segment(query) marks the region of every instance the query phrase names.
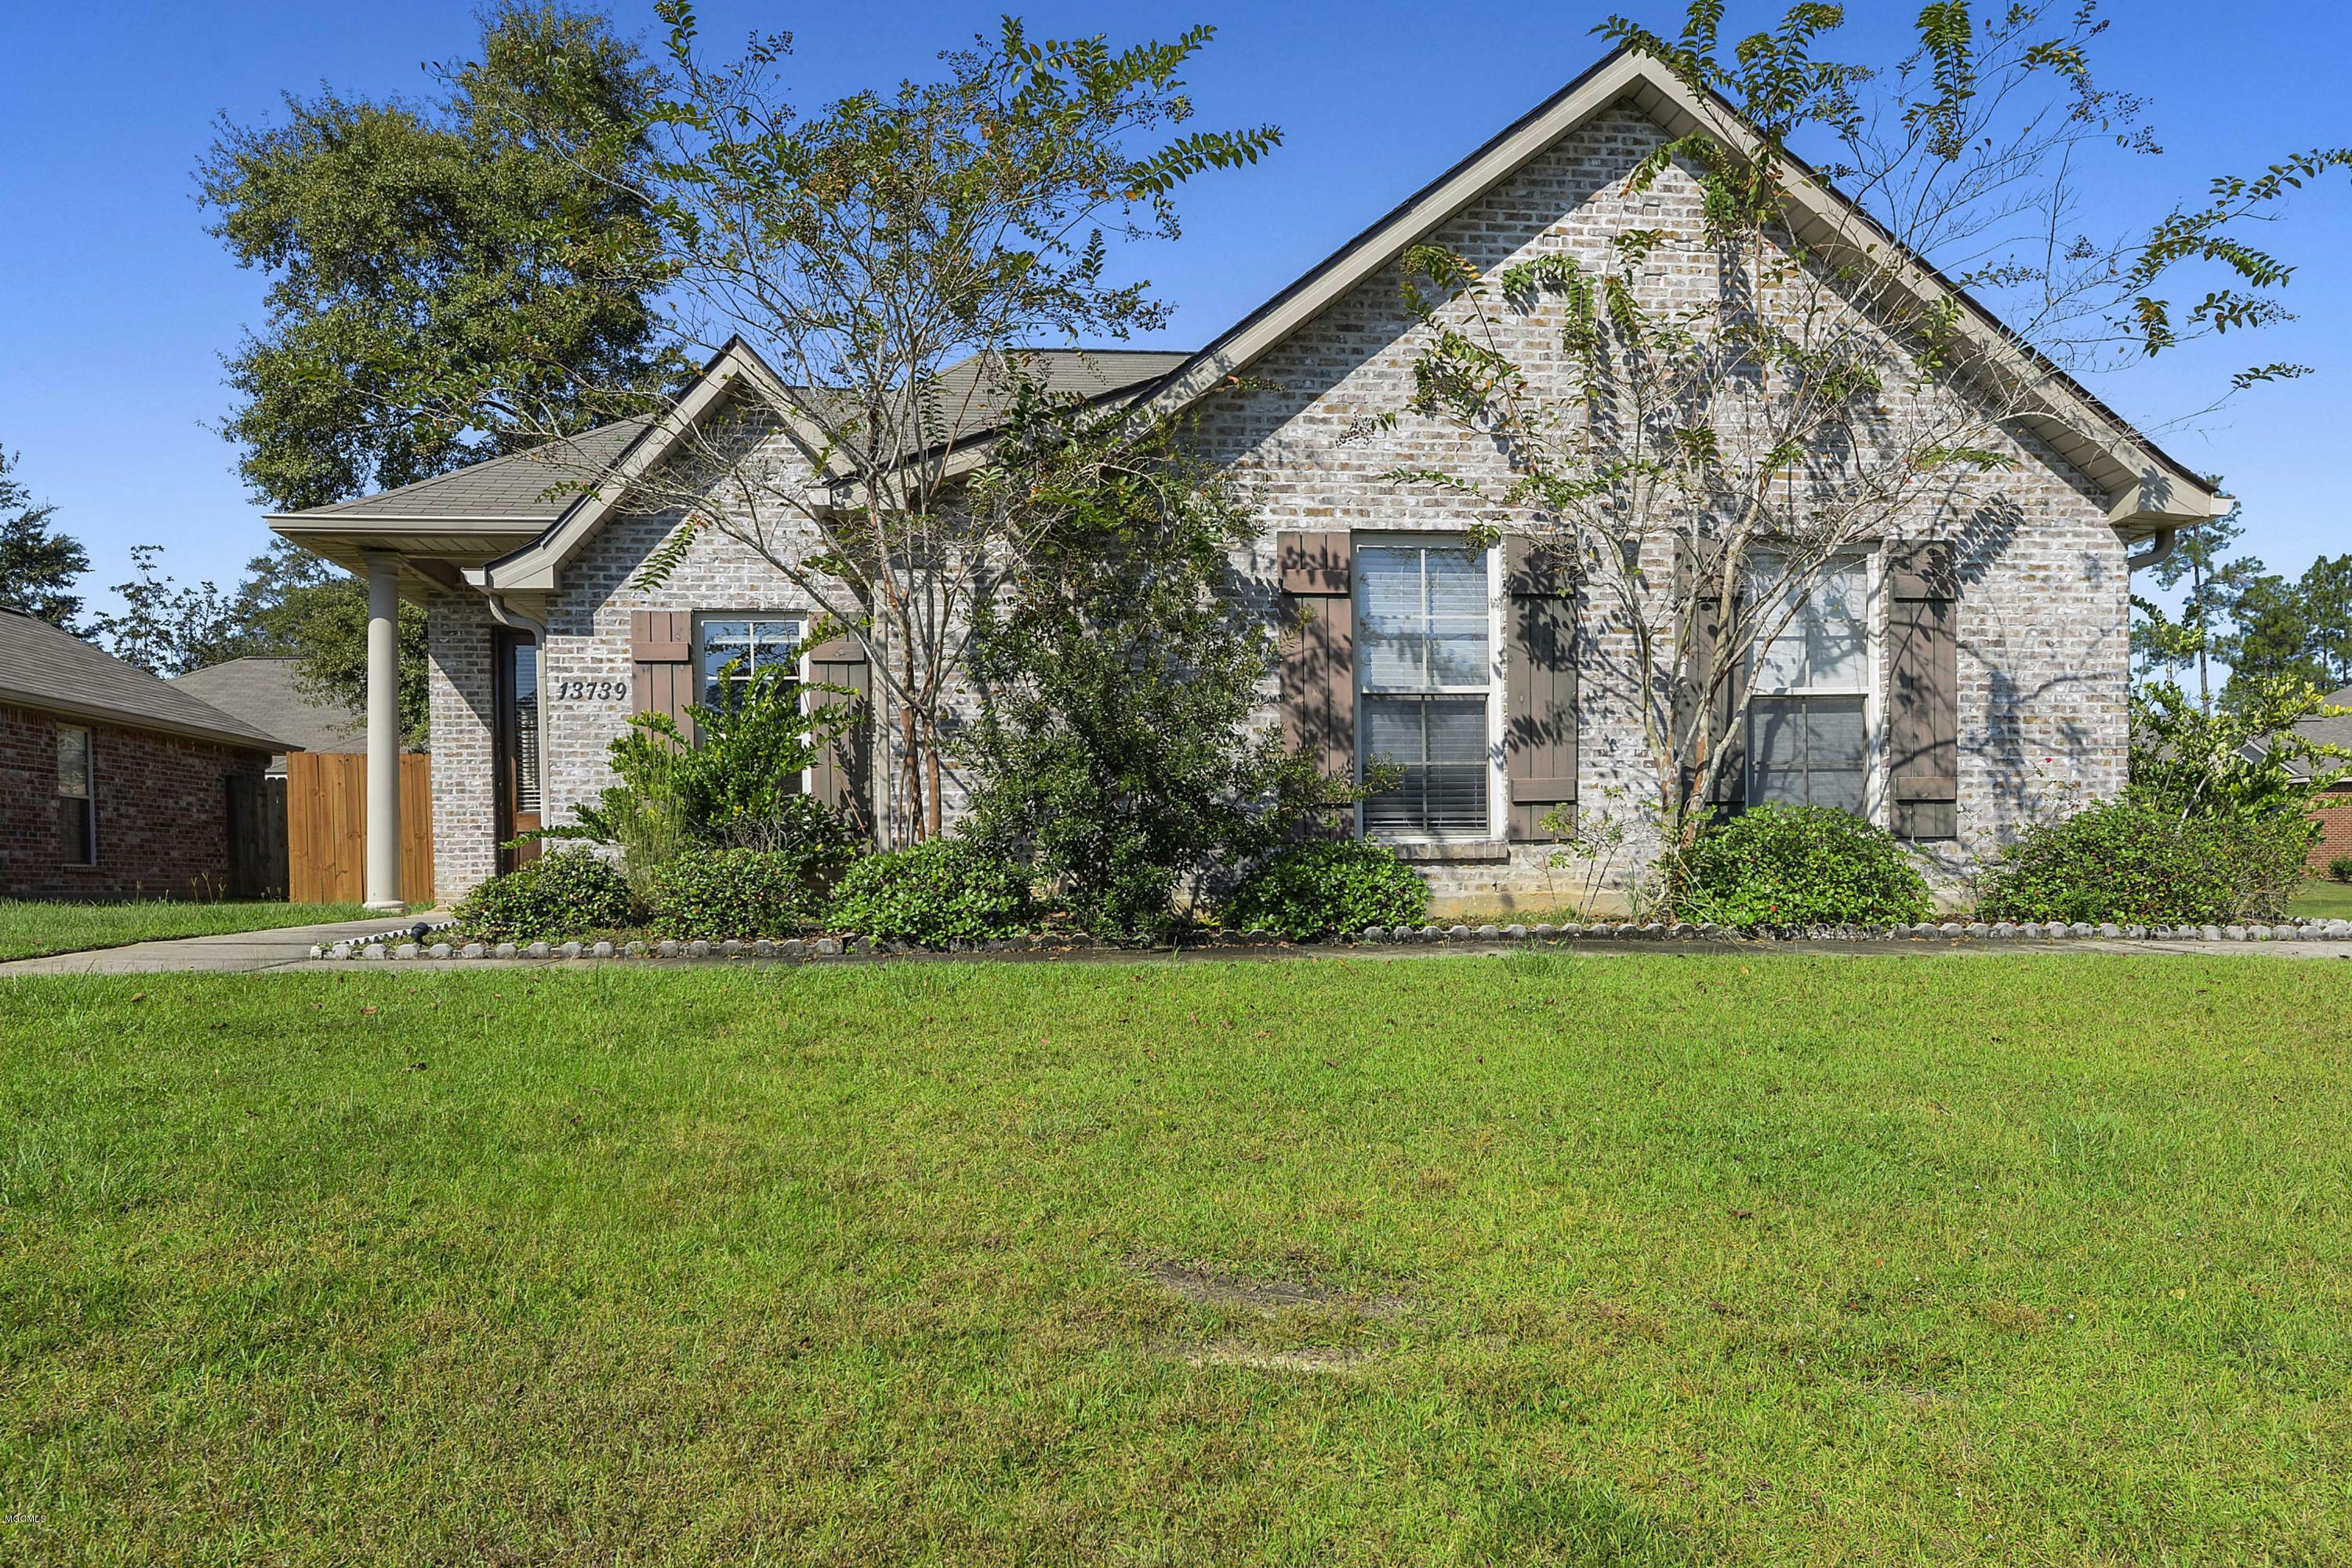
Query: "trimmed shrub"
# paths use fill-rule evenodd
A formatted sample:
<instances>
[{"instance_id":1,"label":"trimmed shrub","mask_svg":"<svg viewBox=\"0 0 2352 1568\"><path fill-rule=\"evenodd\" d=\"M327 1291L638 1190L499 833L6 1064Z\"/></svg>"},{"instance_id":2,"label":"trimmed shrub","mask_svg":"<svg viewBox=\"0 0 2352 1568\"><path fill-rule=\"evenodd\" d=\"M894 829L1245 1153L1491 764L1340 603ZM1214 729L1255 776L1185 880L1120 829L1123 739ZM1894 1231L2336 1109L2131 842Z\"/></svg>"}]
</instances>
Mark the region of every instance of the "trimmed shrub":
<instances>
[{"instance_id":1,"label":"trimmed shrub","mask_svg":"<svg viewBox=\"0 0 2352 1568\"><path fill-rule=\"evenodd\" d=\"M713 939L772 937L793 934L820 917L826 900L820 873L830 867L813 864L811 855L797 851L740 847L688 850L653 873L651 929L665 937Z\"/></svg>"},{"instance_id":2,"label":"trimmed shrub","mask_svg":"<svg viewBox=\"0 0 2352 1568\"><path fill-rule=\"evenodd\" d=\"M2326 868L2326 874L2329 879L2340 883L2352 883L2352 856L2337 856L2330 858Z\"/></svg>"},{"instance_id":3,"label":"trimmed shrub","mask_svg":"<svg viewBox=\"0 0 2352 1568\"><path fill-rule=\"evenodd\" d=\"M852 934L940 947L956 939L978 940L1006 935L1030 928L1032 907L1026 873L986 849L961 838L944 837L858 859L845 874L832 901L828 921L837 929Z\"/></svg>"},{"instance_id":4,"label":"trimmed shrub","mask_svg":"<svg viewBox=\"0 0 2352 1568\"><path fill-rule=\"evenodd\" d=\"M1819 806L1759 805L1703 832L1686 858L1682 919L1734 928L1909 922L1924 919L1931 908L1927 889L1916 861L1888 832L1844 811Z\"/></svg>"},{"instance_id":5,"label":"trimmed shrub","mask_svg":"<svg viewBox=\"0 0 2352 1568\"><path fill-rule=\"evenodd\" d=\"M1238 886L1222 911L1225 922L1239 929L1272 931L1299 941L1328 932L1356 932L1373 925L1421 924L1430 903L1427 882L1384 845L1355 840L1317 840L1285 850L1259 865Z\"/></svg>"},{"instance_id":6,"label":"trimmed shrub","mask_svg":"<svg viewBox=\"0 0 2352 1568\"><path fill-rule=\"evenodd\" d=\"M2032 829L2005 850L1981 879L1979 913L1981 919L2162 924L2221 924L2284 918L2288 900L2302 879L2310 829L2301 814L2283 812L2260 819L2189 816L2128 798L2095 805L2059 823Z\"/></svg>"},{"instance_id":7,"label":"trimmed shrub","mask_svg":"<svg viewBox=\"0 0 2352 1568\"><path fill-rule=\"evenodd\" d=\"M638 918L639 905L621 870L604 857L583 851L543 854L539 859L478 885L457 906L455 921L467 939L492 942L552 941L631 927Z\"/></svg>"}]
</instances>

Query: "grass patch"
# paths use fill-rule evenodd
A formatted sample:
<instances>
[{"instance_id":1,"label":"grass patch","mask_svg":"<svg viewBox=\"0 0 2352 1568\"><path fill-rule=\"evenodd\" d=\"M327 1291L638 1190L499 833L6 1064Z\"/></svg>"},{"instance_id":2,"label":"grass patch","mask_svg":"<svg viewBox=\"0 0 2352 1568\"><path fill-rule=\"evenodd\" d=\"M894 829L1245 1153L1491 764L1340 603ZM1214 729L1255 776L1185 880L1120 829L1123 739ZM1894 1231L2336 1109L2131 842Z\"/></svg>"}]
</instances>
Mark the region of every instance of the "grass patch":
<instances>
[{"instance_id":1,"label":"grass patch","mask_svg":"<svg viewBox=\"0 0 2352 1568\"><path fill-rule=\"evenodd\" d=\"M2307 919L2352 919L2352 884L2336 882L2323 878L2312 878L2305 882L2291 902L2291 913Z\"/></svg>"},{"instance_id":2,"label":"grass patch","mask_svg":"<svg viewBox=\"0 0 2352 1568\"><path fill-rule=\"evenodd\" d=\"M0 961L124 945L128 943L363 919L367 913L361 905L301 905L275 901L185 901L155 900L95 903L0 900Z\"/></svg>"},{"instance_id":3,"label":"grass patch","mask_svg":"<svg viewBox=\"0 0 2352 1568\"><path fill-rule=\"evenodd\" d=\"M2352 1534L2351 964L2189 958L1640 954L1299 962L81 978L0 982L0 1558L42 1562L1594 1564L2331 1563Z\"/></svg>"}]
</instances>

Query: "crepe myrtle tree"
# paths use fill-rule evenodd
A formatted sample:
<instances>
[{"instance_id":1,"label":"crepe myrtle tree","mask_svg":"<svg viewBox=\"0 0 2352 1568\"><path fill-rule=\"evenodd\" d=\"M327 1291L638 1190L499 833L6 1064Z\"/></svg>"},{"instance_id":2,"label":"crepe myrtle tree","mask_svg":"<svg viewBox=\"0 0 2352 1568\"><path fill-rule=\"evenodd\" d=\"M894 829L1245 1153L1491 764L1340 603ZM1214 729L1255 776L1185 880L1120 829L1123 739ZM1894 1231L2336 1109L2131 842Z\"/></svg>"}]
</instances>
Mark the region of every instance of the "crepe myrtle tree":
<instances>
[{"instance_id":1,"label":"crepe myrtle tree","mask_svg":"<svg viewBox=\"0 0 2352 1568\"><path fill-rule=\"evenodd\" d=\"M1925 6L1909 53L1884 68L1832 60L1822 50L1845 20L1842 6L1795 5L1776 27L1723 46L1720 0L1695 0L1675 38L1616 16L1595 29L1734 106L1738 117L1667 142L1641 160L1623 183L1628 195L1649 193L1673 175L1696 183L1697 226L1624 229L1597 258L1548 253L1486 274L1463 255L1425 245L1405 257L1407 304L1420 321L1411 397L1368 424L1368 439L1397 428L1405 412L1471 437L1497 462L1401 462L1391 480L1467 499L1490 532L1528 532L1580 563L1592 600L1626 646L1621 680L1654 778L1665 879L1706 822L1751 650L1789 626L1814 574L1839 552L1937 517L1996 532L2014 521L2000 490L2015 417L2048 406L2061 369L2083 378L2119 373L2190 341L2287 321L2275 294L2293 268L2242 237L2305 181L2352 163L2344 148L2297 154L2252 177L2215 179L2204 199L2113 237L2089 233L2078 197L2114 161L2156 154L2138 100L2095 80L2093 48L2106 25L2092 4L2014 4L1979 18L1964 0ZM2008 335L1963 310L1944 278L1986 300L2012 330ZM2231 391L2305 374L2301 365L2271 363L2238 373ZM1793 196L1806 185L1833 185L1858 211L1815 201L1802 222ZM2177 306L2168 290L2186 279L2195 302ZM1810 167L1790 150L1798 142L1823 156Z\"/></svg>"},{"instance_id":2,"label":"crepe myrtle tree","mask_svg":"<svg viewBox=\"0 0 2352 1568\"><path fill-rule=\"evenodd\" d=\"M664 462L633 477L629 510L681 519L640 578L657 584L706 532L736 540L772 564L822 612L821 628L861 643L897 727L890 826L900 842L940 832L941 751L976 600L1022 551L999 509L970 509L961 492L1001 408L1033 377L1022 346L1121 338L1161 324L1167 309L1115 265L1123 244L1177 235L1176 189L1195 174L1253 163L1278 142L1277 131L1182 132L1193 110L1179 73L1212 39L1210 27L1118 49L1100 37L1035 41L1016 19L943 58L938 78L853 95L803 116L780 80L790 37L762 37L730 65L707 61L686 0L662 0L667 34L664 87L640 120L613 132L655 144L636 188L660 224L677 339L712 355L740 339L776 373L739 376L716 405L687 411L678 398L614 397L612 411L668 420L675 442ZM948 377L941 372L976 354L982 374Z\"/></svg>"}]
</instances>

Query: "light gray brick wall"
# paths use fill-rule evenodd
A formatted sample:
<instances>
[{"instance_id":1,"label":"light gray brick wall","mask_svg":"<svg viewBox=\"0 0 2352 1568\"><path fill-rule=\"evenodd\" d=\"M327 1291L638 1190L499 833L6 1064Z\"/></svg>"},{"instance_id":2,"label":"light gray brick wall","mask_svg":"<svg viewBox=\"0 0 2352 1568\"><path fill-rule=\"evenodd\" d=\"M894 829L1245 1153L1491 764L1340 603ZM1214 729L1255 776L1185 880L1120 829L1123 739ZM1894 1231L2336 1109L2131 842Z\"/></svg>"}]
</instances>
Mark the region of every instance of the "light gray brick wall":
<instances>
[{"instance_id":1,"label":"light gray brick wall","mask_svg":"<svg viewBox=\"0 0 2352 1568\"><path fill-rule=\"evenodd\" d=\"M492 763L492 621L485 605L477 595L437 594L426 607L430 655L429 694L436 900L449 906L496 870L496 826Z\"/></svg>"},{"instance_id":2,"label":"light gray brick wall","mask_svg":"<svg viewBox=\"0 0 2352 1568\"><path fill-rule=\"evenodd\" d=\"M2071 803L2114 795L2124 784L2128 602L2124 545L2105 521L2104 497L2039 443L2021 435L2010 442L2019 467L1979 480L1899 527L1900 537L1954 539L1961 562L1961 839L1932 852L1948 888L2023 823ZM1475 520L1455 499L1385 484L1379 476L1402 465L1475 470L1495 455L1449 427L1408 417L1381 432L1369 423L1404 405L1415 349L1393 268L1352 290L1252 368L1264 385L1224 395L1203 409L1197 439L1252 488L1266 530L1257 548L1235 556L1245 594L1271 617L1276 604L1275 536L1283 530L1456 531ZM551 607L545 668L549 821L561 822L610 779L604 757L630 712L629 611L638 608L809 614L814 608L778 570L740 542L707 530L659 589L635 586L641 565L677 522L667 516L614 519L572 564ZM1556 146L1450 223L1436 238L1492 272L1516 259L1560 251L1605 268L1612 238L1633 226L1697 231L1697 185L1676 170L1638 197L1623 191L1624 175L1664 134L1634 112L1614 110ZM1638 724L1633 638L1588 595L1582 603L1580 809L1629 811L1654 793ZM1517 846L1506 863L1429 867L1441 908L1560 907L1581 895L1593 868L1555 866L1549 847ZM443 763L442 702L458 705L478 645L487 711L487 644L459 616L436 609L436 662L446 629L458 672L436 674L436 804L488 816L487 740ZM1711 259L1667 248L1654 259L1646 287L1696 299L1715 289ZM1512 348L1531 369L1559 363L1555 322L1528 320ZM470 852L444 860L444 889L486 871L487 860ZM1664 559L1644 563L1654 582L1671 576ZM1276 693L1268 680L1263 715L1273 721ZM600 695L564 697L570 681Z\"/></svg>"}]
</instances>

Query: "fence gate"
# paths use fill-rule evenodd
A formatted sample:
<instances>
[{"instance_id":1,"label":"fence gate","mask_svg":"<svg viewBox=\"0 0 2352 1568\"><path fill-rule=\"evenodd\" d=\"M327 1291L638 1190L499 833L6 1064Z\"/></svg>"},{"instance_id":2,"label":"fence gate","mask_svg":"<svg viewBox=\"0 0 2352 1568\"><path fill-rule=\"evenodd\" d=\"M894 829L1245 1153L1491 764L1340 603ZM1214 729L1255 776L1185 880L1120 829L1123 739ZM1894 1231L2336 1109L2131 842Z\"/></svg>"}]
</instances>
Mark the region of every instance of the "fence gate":
<instances>
[{"instance_id":1,"label":"fence gate","mask_svg":"<svg viewBox=\"0 0 2352 1568\"><path fill-rule=\"evenodd\" d=\"M285 817L288 846L289 896L294 902L357 902L364 900L366 769L365 754L297 752L289 753ZM428 905L435 900L431 823L430 756L409 752L399 759L401 896L412 904Z\"/></svg>"},{"instance_id":2,"label":"fence gate","mask_svg":"<svg viewBox=\"0 0 2352 1568\"><path fill-rule=\"evenodd\" d=\"M289 884L288 791L285 778L230 775L226 780L228 834L230 855L230 897L279 900L288 897Z\"/></svg>"}]
</instances>

